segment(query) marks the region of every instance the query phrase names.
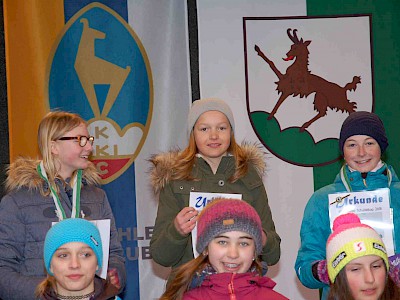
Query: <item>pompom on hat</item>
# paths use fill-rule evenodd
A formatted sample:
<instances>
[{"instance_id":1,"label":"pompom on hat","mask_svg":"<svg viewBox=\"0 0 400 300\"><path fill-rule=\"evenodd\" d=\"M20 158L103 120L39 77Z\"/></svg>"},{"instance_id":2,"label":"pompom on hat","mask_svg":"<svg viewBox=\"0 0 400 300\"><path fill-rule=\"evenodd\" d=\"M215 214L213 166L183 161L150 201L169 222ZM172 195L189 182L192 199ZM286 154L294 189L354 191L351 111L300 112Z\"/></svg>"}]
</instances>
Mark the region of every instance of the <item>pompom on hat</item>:
<instances>
[{"instance_id":1,"label":"pompom on hat","mask_svg":"<svg viewBox=\"0 0 400 300\"><path fill-rule=\"evenodd\" d=\"M188 133L190 134L198 118L204 113L208 111L218 111L222 113L226 116L230 123L233 132L235 127L233 114L230 108L223 100L216 98L206 98L204 99L200 99L193 102L188 115Z\"/></svg>"},{"instance_id":2,"label":"pompom on hat","mask_svg":"<svg viewBox=\"0 0 400 300\"><path fill-rule=\"evenodd\" d=\"M385 263L387 270L389 270L389 263L385 245L377 232L371 227L365 224L362 224L358 216L353 213L349 213L338 216L334 221L333 226L333 233L329 236L326 247L327 267L330 281L333 283L339 273L348 263L357 258L369 255L375 255L382 258Z\"/></svg>"},{"instance_id":3,"label":"pompom on hat","mask_svg":"<svg viewBox=\"0 0 400 300\"><path fill-rule=\"evenodd\" d=\"M350 137L356 135L366 135L371 137L375 139L378 143L380 147L382 154L388 146L388 140L386 135L384 126L382 120L375 113L364 111L359 111L350 114L345 120L342 125L340 133L339 144L339 150L343 155L343 149L345 141Z\"/></svg>"},{"instance_id":4,"label":"pompom on hat","mask_svg":"<svg viewBox=\"0 0 400 300\"><path fill-rule=\"evenodd\" d=\"M71 218L60 221L50 228L46 235L44 246L44 261L47 272L51 275L53 275L50 268L52 258L57 249L63 245L72 242L82 242L92 248L97 258L99 268L102 267L103 254L101 237L99 231L95 225L89 221L79 218Z\"/></svg>"},{"instance_id":5,"label":"pompom on hat","mask_svg":"<svg viewBox=\"0 0 400 300\"><path fill-rule=\"evenodd\" d=\"M252 236L256 247L256 254L259 255L262 251L262 227L260 217L254 208L249 204L243 200L231 199L215 199L204 208L200 214L197 224L197 240L196 249L198 253L202 253L214 238L224 233L232 231L241 231L247 233Z\"/></svg>"}]
</instances>

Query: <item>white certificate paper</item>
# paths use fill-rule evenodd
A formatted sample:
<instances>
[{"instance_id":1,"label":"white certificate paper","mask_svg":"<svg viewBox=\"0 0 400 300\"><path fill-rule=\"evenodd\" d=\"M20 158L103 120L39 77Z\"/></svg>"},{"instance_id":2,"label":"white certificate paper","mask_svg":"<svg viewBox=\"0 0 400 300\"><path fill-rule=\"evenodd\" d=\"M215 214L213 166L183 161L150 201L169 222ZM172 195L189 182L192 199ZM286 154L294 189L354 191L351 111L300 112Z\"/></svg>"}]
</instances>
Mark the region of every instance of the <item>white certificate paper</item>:
<instances>
[{"instance_id":1,"label":"white certificate paper","mask_svg":"<svg viewBox=\"0 0 400 300\"><path fill-rule=\"evenodd\" d=\"M217 193L195 192L191 192L190 195L189 202L189 206L194 208L200 213L206 205L214 200L214 199L219 198L223 198L236 199L241 200L242 198L242 194L237 194ZM197 233L197 225L193 230L191 234L192 234L192 244L194 256L195 258L200 254L196 251Z\"/></svg>"},{"instance_id":2,"label":"white certificate paper","mask_svg":"<svg viewBox=\"0 0 400 300\"><path fill-rule=\"evenodd\" d=\"M375 229L381 237L386 247L388 256L394 255L395 251L394 247L393 234L394 225L393 224L393 215L390 206L390 190L387 188L384 188L371 191L352 192L329 194L329 209L330 225L332 230L334 220L337 216L351 212L357 214L361 221Z\"/></svg>"}]
</instances>

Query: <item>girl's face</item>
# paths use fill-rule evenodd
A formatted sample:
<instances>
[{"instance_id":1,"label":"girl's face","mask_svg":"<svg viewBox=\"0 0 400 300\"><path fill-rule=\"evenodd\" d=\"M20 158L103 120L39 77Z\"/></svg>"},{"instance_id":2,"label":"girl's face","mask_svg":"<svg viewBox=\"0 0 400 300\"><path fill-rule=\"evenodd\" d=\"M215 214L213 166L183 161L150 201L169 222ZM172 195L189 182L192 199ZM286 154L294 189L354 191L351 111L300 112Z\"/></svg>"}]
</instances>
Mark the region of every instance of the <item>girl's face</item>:
<instances>
[{"instance_id":1,"label":"girl's face","mask_svg":"<svg viewBox=\"0 0 400 300\"><path fill-rule=\"evenodd\" d=\"M355 135L348 138L345 142L343 148L344 158L347 164L352 168L360 172L368 172L374 169L380 161L381 153L380 147L377 141L373 138L369 136L365 135Z\"/></svg>"},{"instance_id":2,"label":"girl's face","mask_svg":"<svg viewBox=\"0 0 400 300\"><path fill-rule=\"evenodd\" d=\"M87 168L89 164L88 158L92 151L92 144L88 141L84 147L81 147L78 140L58 140L53 142L52 141L51 149L52 153L57 157L57 167L59 171L58 174L64 179L70 178L74 171ZM63 137L73 137L84 136L88 137L89 133L85 124L82 124L68 132L65 133Z\"/></svg>"},{"instance_id":3,"label":"girl's face","mask_svg":"<svg viewBox=\"0 0 400 300\"><path fill-rule=\"evenodd\" d=\"M229 121L225 115L218 111L207 111L200 116L196 122L193 130L196 144L198 151L204 158L218 163L225 154L230 145L231 129Z\"/></svg>"},{"instance_id":4,"label":"girl's face","mask_svg":"<svg viewBox=\"0 0 400 300\"><path fill-rule=\"evenodd\" d=\"M368 255L353 260L346 265L345 270L348 283L352 295L355 300L376 300L380 298L385 288L387 277L386 266L383 260L379 256L373 255Z\"/></svg>"},{"instance_id":5,"label":"girl's face","mask_svg":"<svg viewBox=\"0 0 400 300\"><path fill-rule=\"evenodd\" d=\"M208 252L209 262L217 273L223 273L227 272L232 273L244 273L249 271L255 256L255 244L253 238L247 233L239 231L232 231L230 232L224 233L214 238L208 245Z\"/></svg>"},{"instance_id":6,"label":"girl's face","mask_svg":"<svg viewBox=\"0 0 400 300\"><path fill-rule=\"evenodd\" d=\"M56 280L57 289L57 293L68 296L73 296L82 295L90 293L94 290L94 278L97 267L97 257L91 248L86 244L79 242L71 242L61 246L61 247L57 249L52 258L50 268Z\"/></svg>"}]
</instances>

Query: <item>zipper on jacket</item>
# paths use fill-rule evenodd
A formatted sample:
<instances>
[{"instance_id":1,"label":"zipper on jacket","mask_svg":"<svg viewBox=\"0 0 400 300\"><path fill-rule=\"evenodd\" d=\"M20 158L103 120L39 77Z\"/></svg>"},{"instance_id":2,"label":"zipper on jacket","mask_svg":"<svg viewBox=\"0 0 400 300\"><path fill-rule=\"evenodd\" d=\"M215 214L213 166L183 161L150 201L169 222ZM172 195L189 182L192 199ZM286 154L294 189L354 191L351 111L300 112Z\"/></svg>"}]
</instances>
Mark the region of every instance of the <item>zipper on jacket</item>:
<instances>
[{"instance_id":1,"label":"zipper on jacket","mask_svg":"<svg viewBox=\"0 0 400 300\"><path fill-rule=\"evenodd\" d=\"M229 294L230 298L228 299L232 300L236 300L235 292L234 291L234 285L233 280L235 276L235 273L232 273L231 280L229 284L228 285Z\"/></svg>"},{"instance_id":2,"label":"zipper on jacket","mask_svg":"<svg viewBox=\"0 0 400 300\"><path fill-rule=\"evenodd\" d=\"M368 188L366 180L368 173L366 172L362 173L361 172L362 179L363 177L363 182L365 187Z\"/></svg>"}]
</instances>

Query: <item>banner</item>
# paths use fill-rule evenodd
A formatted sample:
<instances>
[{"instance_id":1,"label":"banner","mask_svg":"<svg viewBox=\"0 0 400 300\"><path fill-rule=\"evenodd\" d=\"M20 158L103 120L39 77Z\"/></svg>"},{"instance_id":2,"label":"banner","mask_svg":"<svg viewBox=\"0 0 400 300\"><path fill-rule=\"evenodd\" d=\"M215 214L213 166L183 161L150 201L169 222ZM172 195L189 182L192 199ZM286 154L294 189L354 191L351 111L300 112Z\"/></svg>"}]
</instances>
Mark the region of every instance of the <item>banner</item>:
<instances>
[{"instance_id":1,"label":"banner","mask_svg":"<svg viewBox=\"0 0 400 300\"><path fill-rule=\"evenodd\" d=\"M394 79L400 73L398 59L394 64L391 52L400 50L400 43L393 38L399 27L400 4L395 1L386 1L378 6L372 1L347 1L345 5L332 1L281 1L203 0L197 2L199 34L199 59L200 89L203 97L215 96L226 100L232 108L237 123L236 134L238 142L244 139L261 143L267 152L265 184L277 232L282 238L280 263L269 268L268 275L277 282L275 289L290 299L319 299L319 291L305 288L298 280L294 269L294 265L300 243L299 234L304 208L313 191L332 182L340 169L341 162L338 147L338 138L341 124L351 110L376 111L385 123L390 144L385 160L399 170L399 145L395 142L399 133L399 106L390 91L399 90L400 84ZM285 83L283 75L294 79ZM324 95L330 95L333 99L326 99Z\"/></svg>"},{"instance_id":2,"label":"banner","mask_svg":"<svg viewBox=\"0 0 400 300\"><path fill-rule=\"evenodd\" d=\"M147 160L151 155L178 146L183 147L186 142L186 134L181 125L185 123L191 100L189 82L188 52L185 3L181 1L109 1L36 1L13 0L5 2L5 24L7 53L10 130L10 156L12 161L19 155L38 156L36 137L38 124L48 110L57 109L76 112L88 121L90 134L95 137L92 159L99 171L113 211L126 259L127 287L122 299L157 299L162 292L169 269L154 264L149 253L149 244L157 210L157 199L150 185L147 171L150 166Z\"/></svg>"}]
</instances>

